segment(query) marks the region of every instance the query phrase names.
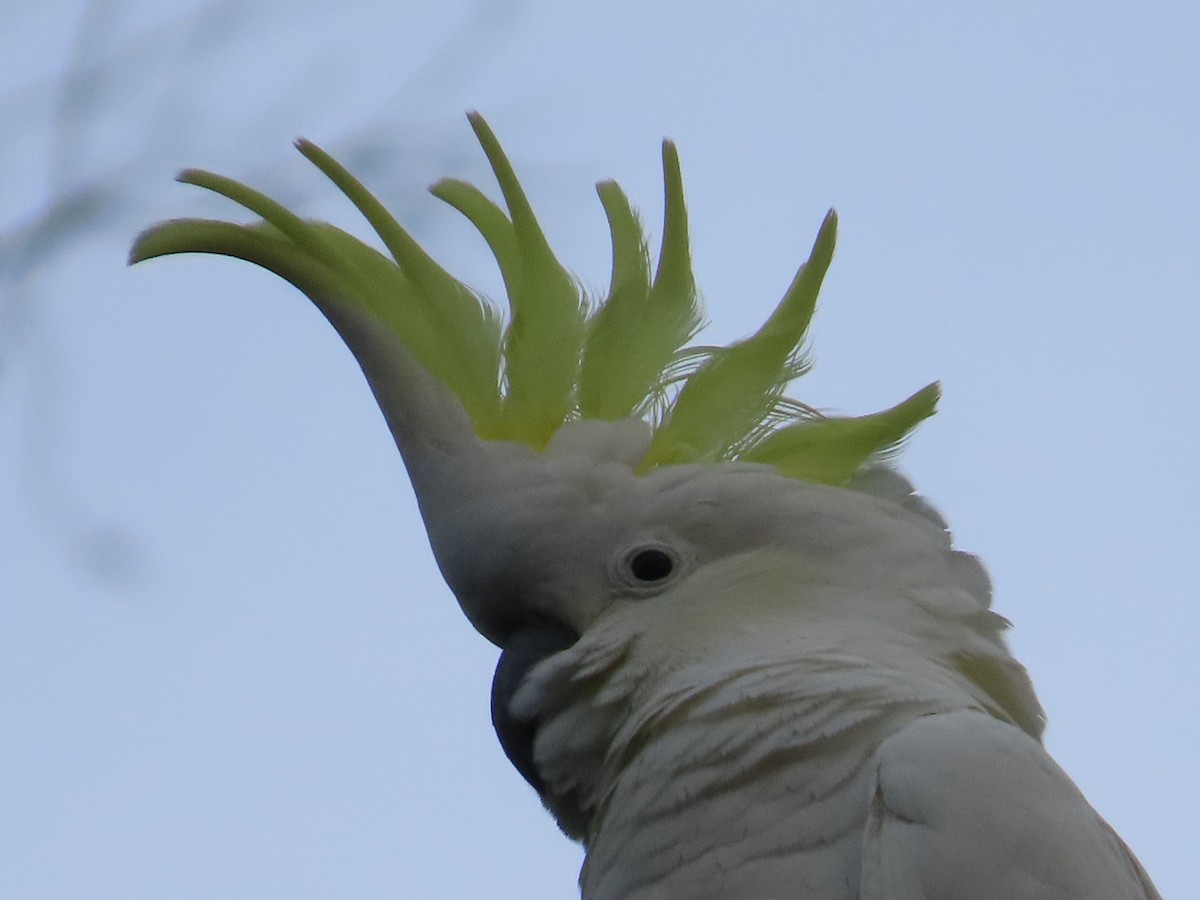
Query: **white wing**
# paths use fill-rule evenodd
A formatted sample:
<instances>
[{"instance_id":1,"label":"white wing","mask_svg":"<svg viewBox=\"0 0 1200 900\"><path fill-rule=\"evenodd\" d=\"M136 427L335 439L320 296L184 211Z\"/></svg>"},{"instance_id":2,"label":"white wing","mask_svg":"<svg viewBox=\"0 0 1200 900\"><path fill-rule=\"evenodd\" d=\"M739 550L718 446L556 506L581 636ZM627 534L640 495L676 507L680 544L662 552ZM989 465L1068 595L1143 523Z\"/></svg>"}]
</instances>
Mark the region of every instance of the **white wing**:
<instances>
[{"instance_id":1,"label":"white wing","mask_svg":"<svg viewBox=\"0 0 1200 900\"><path fill-rule=\"evenodd\" d=\"M1040 744L1018 729L979 712L962 711L920 718L884 741L880 747L872 809L865 830L861 892L863 900L1151 900L1162 900L1137 860Z\"/></svg>"}]
</instances>

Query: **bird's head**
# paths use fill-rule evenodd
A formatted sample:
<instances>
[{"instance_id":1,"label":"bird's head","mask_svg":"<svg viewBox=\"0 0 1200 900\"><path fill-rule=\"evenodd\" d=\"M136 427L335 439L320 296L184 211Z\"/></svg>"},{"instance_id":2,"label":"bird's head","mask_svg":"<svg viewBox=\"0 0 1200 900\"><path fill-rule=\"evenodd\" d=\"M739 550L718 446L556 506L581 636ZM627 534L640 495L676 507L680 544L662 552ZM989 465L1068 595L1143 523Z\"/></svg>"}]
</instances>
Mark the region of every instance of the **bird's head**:
<instances>
[{"instance_id":1,"label":"bird's head","mask_svg":"<svg viewBox=\"0 0 1200 900\"><path fill-rule=\"evenodd\" d=\"M506 314L444 270L352 175L312 143L297 146L355 205L377 233L383 252L327 224L306 220L240 183L205 172L185 171L180 179L222 194L261 217L254 225L192 219L157 224L137 238L133 262L184 251L240 257L279 274L304 292L339 332L367 377L411 476L438 565L474 627L505 650L495 681L501 707L531 665L571 644L611 611L677 592L694 577L725 577L717 567L753 551L798 553L817 580L836 569L862 579L901 579L927 557L953 558L941 522L877 466L935 409L939 389L932 383L888 410L858 417L830 417L784 396L786 385L808 368L803 343L835 244L836 216L827 214L810 253L765 324L750 337L727 346L692 346L701 322L689 251L687 218L677 152L664 142L665 212L657 261L652 265L644 232L623 191L612 181L597 185L612 239L612 275L606 297L590 301L554 256L507 158L482 117L469 117L501 189L505 209L468 183L444 179L430 190L476 226L497 260L509 301Z\"/></svg>"}]
</instances>

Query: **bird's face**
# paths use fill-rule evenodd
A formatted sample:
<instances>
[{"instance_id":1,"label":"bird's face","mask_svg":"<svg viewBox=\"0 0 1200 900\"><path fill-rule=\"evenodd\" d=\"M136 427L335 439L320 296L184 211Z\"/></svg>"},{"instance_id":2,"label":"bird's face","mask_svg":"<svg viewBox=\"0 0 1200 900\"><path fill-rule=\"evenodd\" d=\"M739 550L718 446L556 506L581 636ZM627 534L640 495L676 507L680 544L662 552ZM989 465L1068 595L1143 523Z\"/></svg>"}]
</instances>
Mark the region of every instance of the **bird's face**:
<instances>
[{"instance_id":1,"label":"bird's face","mask_svg":"<svg viewBox=\"0 0 1200 900\"><path fill-rule=\"evenodd\" d=\"M733 557L769 551L792 559L794 571L815 582L892 586L944 579L949 542L940 524L886 498L859 491L810 484L781 476L765 465L734 464L666 466L641 475L624 462L574 454L542 454L505 446L497 452L504 460L482 479L427 512L432 543L445 577L477 630L501 647L529 621L552 619L580 635L615 607L647 603L672 592L710 566Z\"/></svg>"},{"instance_id":2,"label":"bird's face","mask_svg":"<svg viewBox=\"0 0 1200 900\"><path fill-rule=\"evenodd\" d=\"M1023 673L1013 668L998 636L1004 622L987 610L988 581L974 558L953 549L943 523L897 475L881 469L849 489L816 485L780 475L769 467L743 463L667 466L640 473L624 460L581 452L545 453L499 444L485 448L486 467L472 456L473 472L441 479L456 490L425 510L432 544L444 575L474 627L502 650L492 689L493 718L501 743L518 770L547 797L534 753L542 714L558 689L551 680L572 681L595 660L642 659L633 668L642 680L689 678L688 689L702 687L704 678L720 679L725 664L787 645L790 655L840 654L881 665L896 648L944 669L959 658L979 660L979 694L1021 694ZM535 669L540 671L539 699L513 703ZM569 798L555 805L564 827L581 827ZM614 696L633 685L625 675Z\"/></svg>"},{"instance_id":3,"label":"bird's face","mask_svg":"<svg viewBox=\"0 0 1200 900\"><path fill-rule=\"evenodd\" d=\"M513 763L534 786L543 789L532 756L537 717L513 714L510 703L531 670L602 625L628 642L648 645L664 666L695 664L766 627L799 627L815 644L852 631L865 612L905 630L903 594L888 593L883 587L946 580L947 537L939 525L887 499L857 491L808 484L752 464L666 466L641 475L622 459L599 459L584 452L540 453L507 444L487 448L488 467L472 456L472 472L441 480L456 488L426 510L432 545L447 581L474 626L502 650L492 687L493 720L500 740ZM842 586L848 602L828 601L830 585Z\"/></svg>"}]
</instances>

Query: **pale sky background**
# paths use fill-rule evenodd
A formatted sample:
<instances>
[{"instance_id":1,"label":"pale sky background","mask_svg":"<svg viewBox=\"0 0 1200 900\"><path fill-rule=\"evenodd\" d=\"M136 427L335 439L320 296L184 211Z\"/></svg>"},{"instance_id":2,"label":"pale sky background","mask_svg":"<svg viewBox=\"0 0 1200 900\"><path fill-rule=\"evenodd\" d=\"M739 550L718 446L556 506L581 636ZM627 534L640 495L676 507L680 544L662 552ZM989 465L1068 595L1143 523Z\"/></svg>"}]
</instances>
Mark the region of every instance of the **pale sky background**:
<instances>
[{"instance_id":1,"label":"pale sky background","mask_svg":"<svg viewBox=\"0 0 1200 900\"><path fill-rule=\"evenodd\" d=\"M717 341L746 335L777 302L829 205L841 212L841 239L812 335L818 367L793 392L816 406L855 414L879 409L940 378L946 399L909 447L902 467L951 522L958 544L987 560L1017 656L1029 667L1050 718L1047 746L1145 863L1166 898L1195 897L1197 766L1197 408L1200 304L1200 8L1193 2L826 3L439 1L47 2L0 12L0 626L0 897L24 900L304 900L308 898L571 898L580 857L498 749L486 710L495 650L472 631L436 572L400 461L353 359L302 295L249 265L183 257L127 269L123 257L135 231L161 217L237 213L170 179L181 166L203 166L253 181L304 211L358 229L357 217L289 145L298 134L317 140L361 174L451 270L495 293L498 283L481 240L422 188L444 174L491 183L462 111L482 109L512 156L560 258L590 285L606 285L609 247L594 181L616 176L658 234L661 137L678 140L691 209L694 259Z\"/></svg>"}]
</instances>

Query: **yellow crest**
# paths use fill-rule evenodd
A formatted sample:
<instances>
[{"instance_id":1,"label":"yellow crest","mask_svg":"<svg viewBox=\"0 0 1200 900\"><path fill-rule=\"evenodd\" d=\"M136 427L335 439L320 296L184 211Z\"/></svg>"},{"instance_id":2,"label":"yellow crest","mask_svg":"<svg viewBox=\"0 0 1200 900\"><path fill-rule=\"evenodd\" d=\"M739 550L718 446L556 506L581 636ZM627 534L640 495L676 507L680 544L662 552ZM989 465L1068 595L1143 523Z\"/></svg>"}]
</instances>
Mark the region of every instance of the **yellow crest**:
<instances>
[{"instance_id":1,"label":"yellow crest","mask_svg":"<svg viewBox=\"0 0 1200 900\"><path fill-rule=\"evenodd\" d=\"M500 268L508 298L507 316L437 264L361 183L316 145L300 140L297 148L351 200L377 233L389 256L328 224L301 219L275 201L231 179L192 169L179 178L226 196L262 218L253 225L198 219L173 220L154 226L137 238L131 262L179 252L207 252L245 259L280 275L311 297L334 296L393 331L423 367L461 400L480 439L516 441L542 451L562 425L577 420L645 419L654 433L639 470L676 463L740 460L774 465L785 475L825 484L845 484L866 462L894 451L915 426L935 411L939 388L933 383L887 411L859 417L828 417L784 396L786 386L809 367L801 349L836 242L836 216L831 210L820 228L811 253L766 323L751 337L724 347L689 346L701 323L689 252L687 217L677 151L664 141L665 210L662 241L653 274L645 234L624 192L612 181L597 185L612 237L612 276L607 296L591 304L551 250L511 166L483 117L471 113L470 120L500 186L506 210L464 181L442 180L430 191L468 218L485 238Z\"/></svg>"}]
</instances>

